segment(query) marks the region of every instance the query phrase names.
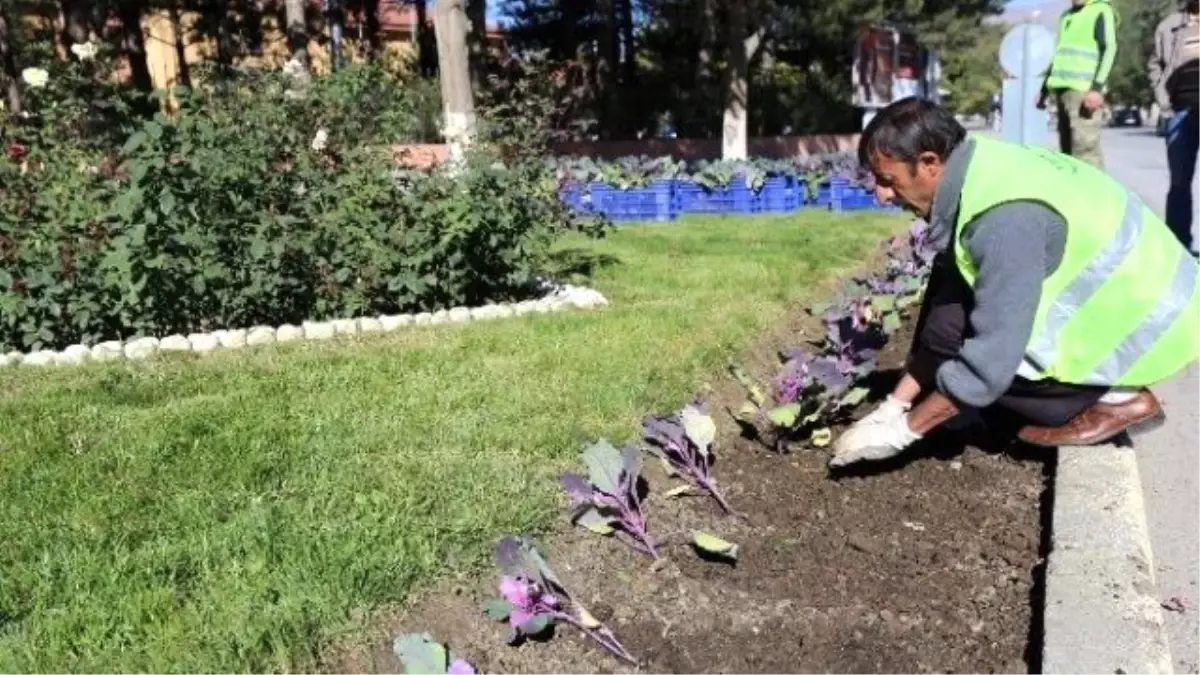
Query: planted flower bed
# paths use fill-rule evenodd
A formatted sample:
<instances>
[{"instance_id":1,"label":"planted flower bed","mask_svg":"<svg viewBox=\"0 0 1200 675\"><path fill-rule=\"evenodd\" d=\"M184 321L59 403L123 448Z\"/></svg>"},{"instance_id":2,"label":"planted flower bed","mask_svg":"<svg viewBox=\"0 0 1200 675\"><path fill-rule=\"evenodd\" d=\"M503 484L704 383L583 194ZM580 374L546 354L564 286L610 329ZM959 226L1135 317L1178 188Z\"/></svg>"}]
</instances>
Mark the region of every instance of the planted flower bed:
<instances>
[{"instance_id":1,"label":"planted flower bed","mask_svg":"<svg viewBox=\"0 0 1200 675\"><path fill-rule=\"evenodd\" d=\"M861 169L852 155L842 153L788 160L708 161L690 165L668 158L625 158L611 162L598 162L588 159L555 160L562 200L580 213L600 212L614 221L669 221L688 213L731 214L791 212L801 208L824 208L836 211L873 209L896 210L894 206L879 204L875 199L869 174Z\"/></svg>"},{"instance_id":2,"label":"planted flower bed","mask_svg":"<svg viewBox=\"0 0 1200 675\"><path fill-rule=\"evenodd\" d=\"M374 648L338 652L326 663L331 670L391 672L413 667L413 632L434 636L452 647L460 665L485 672L1027 672L1038 667L1030 628L1039 557L1040 501L1047 479L1037 461L966 447L951 434L936 434L892 464L834 478L827 475L824 445L870 401L883 396L912 339L913 309L928 259L923 230L913 229L907 247L891 242L883 269L853 281L838 301L797 313L757 344L751 359L681 410L650 413L642 421L641 441L619 450L601 439L582 450L581 473L562 474L570 529L540 543L526 536L503 538L494 549L498 575L464 587L435 589L404 614L381 618ZM779 356L785 361L771 387L754 377ZM437 663L450 663L440 643L432 643ZM811 338L807 349L793 349L798 337Z\"/></svg>"}]
</instances>

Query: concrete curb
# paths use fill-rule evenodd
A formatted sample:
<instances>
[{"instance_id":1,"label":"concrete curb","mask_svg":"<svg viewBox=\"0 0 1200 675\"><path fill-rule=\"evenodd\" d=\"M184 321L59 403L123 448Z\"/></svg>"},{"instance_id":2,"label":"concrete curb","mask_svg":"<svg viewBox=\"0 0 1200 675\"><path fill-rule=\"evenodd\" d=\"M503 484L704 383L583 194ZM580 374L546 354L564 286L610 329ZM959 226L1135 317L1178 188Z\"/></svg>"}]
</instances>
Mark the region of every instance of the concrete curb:
<instances>
[{"instance_id":1,"label":"concrete curb","mask_svg":"<svg viewBox=\"0 0 1200 675\"><path fill-rule=\"evenodd\" d=\"M1042 673L1172 673L1172 665L1163 614L1155 594L1153 559L1135 450L1107 445L1098 447L1059 448L1052 520L1052 541L1046 569L1042 657Z\"/></svg>"}]
</instances>

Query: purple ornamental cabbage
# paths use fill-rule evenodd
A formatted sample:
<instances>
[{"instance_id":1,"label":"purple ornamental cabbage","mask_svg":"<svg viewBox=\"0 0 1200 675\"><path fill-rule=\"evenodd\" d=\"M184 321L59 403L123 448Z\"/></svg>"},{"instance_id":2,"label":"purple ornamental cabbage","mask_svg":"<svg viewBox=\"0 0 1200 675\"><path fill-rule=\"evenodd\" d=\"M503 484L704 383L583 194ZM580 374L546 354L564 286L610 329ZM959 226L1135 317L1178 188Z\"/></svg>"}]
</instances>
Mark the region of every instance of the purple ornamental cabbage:
<instances>
[{"instance_id":1,"label":"purple ornamental cabbage","mask_svg":"<svg viewBox=\"0 0 1200 675\"><path fill-rule=\"evenodd\" d=\"M520 541L512 537L504 537L494 547L494 557L501 573L499 588L501 597L486 602L482 610L492 619L506 622L510 625L509 644L516 644L525 638L541 635L558 622L573 626L618 657L635 666L639 663L620 643L610 631L573 598L529 539L525 537Z\"/></svg>"},{"instance_id":2,"label":"purple ornamental cabbage","mask_svg":"<svg viewBox=\"0 0 1200 675\"><path fill-rule=\"evenodd\" d=\"M909 229L906 253L903 238L897 237L885 243L888 259L885 271L855 279L846 285L844 300L834 303L819 303L809 308L810 315L821 316L826 334L817 354L797 350L782 353L784 364L777 380L776 406L767 412L767 417L777 429L794 429L807 426L865 399L867 389L853 383L875 368L878 349L886 342L886 337L901 327L901 310L919 295L933 257L928 227L918 219ZM760 412L764 407L759 403L752 406L744 405L742 415Z\"/></svg>"},{"instance_id":3,"label":"purple ornamental cabbage","mask_svg":"<svg viewBox=\"0 0 1200 675\"><path fill-rule=\"evenodd\" d=\"M654 542L647 532L646 523L638 490L641 462L641 453L637 447L628 447L620 452L606 440L602 439L584 449L583 460L588 469L588 477L568 472L561 474L560 479L571 502L571 522L603 535L614 534L631 547L656 559L659 557Z\"/></svg>"},{"instance_id":4,"label":"purple ornamental cabbage","mask_svg":"<svg viewBox=\"0 0 1200 675\"><path fill-rule=\"evenodd\" d=\"M715 423L696 403L684 407L679 413L665 416L647 415L643 417L643 438L648 445L647 450L668 465L670 469L698 488L707 491L727 513L734 514L733 510L719 490L710 474L713 457L710 448L716 437Z\"/></svg>"},{"instance_id":5,"label":"purple ornamental cabbage","mask_svg":"<svg viewBox=\"0 0 1200 675\"><path fill-rule=\"evenodd\" d=\"M867 304L856 302L848 312L834 309L828 311L823 318L826 330L825 338L828 355L834 358L841 373L845 375L864 375L874 368L876 354L883 340L880 335L865 318Z\"/></svg>"},{"instance_id":6,"label":"purple ornamental cabbage","mask_svg":"<svg viewBox=\"0 0 1200 675\"><path fill-rule=\"evenodd\" d=\"M807 353L799 350L795 350L785 356L785 362L777 382L776 401L783 404L794 403L811 384L811 379L808 374L807 363L813 358Z\"/></svg>"},{"instance_id":7,"label":"purple ornamental cabbage","mask_svg":"<svg viewBox=\"0 0 1200 675\"><path fill-rule=\"evenodd\" d=\"M925 268L929 267L937 253L936 247L931 235L932 231L930 225L922 219L915 219L908 230L909 240L909 247L916 262Z\"/></svg>"},{"instance_id":8,"label":"purple ornamental cabbage","mask_svg":"<svg viewBox=\"0 0 1200 675\"><path fill-rule=\"evenodd\" d=\"M828 392L835 395L839 394L852 384L851 372L843 368L839 360L829 355L815 355L799 350L792 350L785 353L785 361L780 379L776 400L780 403L793 403L805 395L812 394L814 388L821 392Z\"/></svg>"}]
</instances>

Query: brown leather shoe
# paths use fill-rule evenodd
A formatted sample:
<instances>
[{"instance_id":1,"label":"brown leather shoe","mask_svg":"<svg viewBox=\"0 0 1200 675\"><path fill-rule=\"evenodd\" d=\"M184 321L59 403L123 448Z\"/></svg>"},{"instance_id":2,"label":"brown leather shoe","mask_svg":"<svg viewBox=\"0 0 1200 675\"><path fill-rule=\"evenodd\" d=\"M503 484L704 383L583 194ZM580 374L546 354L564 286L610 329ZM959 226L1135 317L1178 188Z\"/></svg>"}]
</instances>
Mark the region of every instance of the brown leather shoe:
<instances>
[{"instance_id":1,"label":"brown leather shoe","mask_svg":"<svg viewBox=\"0 0 1200 675\"><path fill-rule=\"evenodd\" d=\"M1133 398L1121 404L1107 404L1099 402L1084 410L1059 428L1029 425L1021 429L1017 436L1024 442L1038 446L1047 447L1095 445L1109 440L1122 432L1139 433L1158 428L1165 420L1165 415L1157 398L1147 389L1143 389Z\"/></svg>"}]
</instances>

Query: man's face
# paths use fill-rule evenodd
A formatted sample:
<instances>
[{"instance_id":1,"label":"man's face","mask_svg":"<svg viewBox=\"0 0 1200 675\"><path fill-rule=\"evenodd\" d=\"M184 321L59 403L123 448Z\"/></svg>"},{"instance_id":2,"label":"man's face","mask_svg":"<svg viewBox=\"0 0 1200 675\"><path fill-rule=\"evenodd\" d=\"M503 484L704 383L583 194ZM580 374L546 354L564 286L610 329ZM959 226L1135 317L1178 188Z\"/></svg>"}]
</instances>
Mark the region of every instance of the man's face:
<instances>
[{"instance_id":1,"label":"man's face","mask_svg":"<svg viewBox=\"0 0 1200 675\"><path fill-rule=\"evenodd\" d=\"M876 180L875 197L881 202L889 202L905 208L922 218L928 218L932 207L935 192L943 173L943 164L934 152L926 152L918 156L915 168L902 160L894 159L881 153L875 153L871 160L871 168Z\"/></svg>"}]
</instances>

